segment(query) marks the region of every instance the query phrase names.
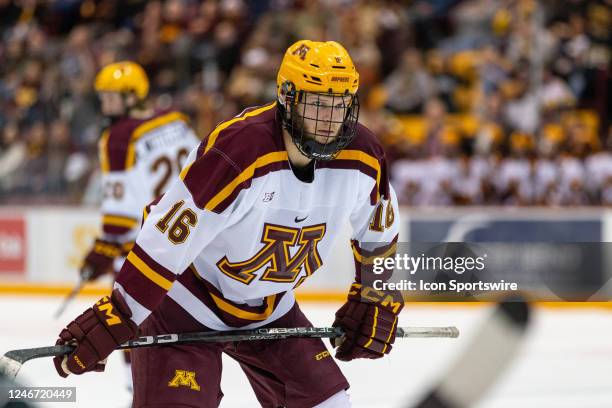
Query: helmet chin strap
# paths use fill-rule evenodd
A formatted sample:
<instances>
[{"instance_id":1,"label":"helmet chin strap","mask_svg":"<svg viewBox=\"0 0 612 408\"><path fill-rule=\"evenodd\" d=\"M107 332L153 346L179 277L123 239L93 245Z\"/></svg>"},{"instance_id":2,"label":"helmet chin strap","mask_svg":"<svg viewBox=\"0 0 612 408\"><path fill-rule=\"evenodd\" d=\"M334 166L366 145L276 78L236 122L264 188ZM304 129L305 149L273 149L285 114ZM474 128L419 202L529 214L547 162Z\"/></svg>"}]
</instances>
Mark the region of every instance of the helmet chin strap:
<instances>
[{"instance_id":1,"label":"helmet chin strap","mask_svg":"<svg viewBox=\"0 0 612 408\"><path fill-rule=\"evenodd\" d=\"M300 144L296 144L299 150L308 157L312 158L316 160L330 160L330 154L319 153L326 151L333 152L332 158L334 156L339 152L340 141L336 140L329 143L325 144L320 143L315 140L311 139L307 139Z\"/></svg>"}]
</instances>

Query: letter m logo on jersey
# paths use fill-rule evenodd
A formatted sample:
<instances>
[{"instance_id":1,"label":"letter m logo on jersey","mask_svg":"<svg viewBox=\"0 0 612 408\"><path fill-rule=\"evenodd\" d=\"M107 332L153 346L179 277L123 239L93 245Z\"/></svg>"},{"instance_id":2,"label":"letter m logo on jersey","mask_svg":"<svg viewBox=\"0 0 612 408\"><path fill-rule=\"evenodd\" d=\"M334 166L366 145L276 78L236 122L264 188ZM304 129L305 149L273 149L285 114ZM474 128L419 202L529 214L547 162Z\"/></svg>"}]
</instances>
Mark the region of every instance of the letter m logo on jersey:
<instances>
[{"instance_id":1,"label":"letter m logo on jersey","mask_svg":"<svg viewBox=\"0 0 612 408\"><path fill-rule=\"evenodd\" d=\"M267 267L259 279L266 281L289 283L295 281L304 266L307 277L322 265L317 246L324 236L326 231L326 224L321 224L309 226L299 229L284 226L269 224L265 224L261 240L264 245L256 254L247 260L232 262L225 256L216 264L220 270L228 276L246 284L251 283L255 277L255 272L267 265Z\"/></svg>"}]
</instances>

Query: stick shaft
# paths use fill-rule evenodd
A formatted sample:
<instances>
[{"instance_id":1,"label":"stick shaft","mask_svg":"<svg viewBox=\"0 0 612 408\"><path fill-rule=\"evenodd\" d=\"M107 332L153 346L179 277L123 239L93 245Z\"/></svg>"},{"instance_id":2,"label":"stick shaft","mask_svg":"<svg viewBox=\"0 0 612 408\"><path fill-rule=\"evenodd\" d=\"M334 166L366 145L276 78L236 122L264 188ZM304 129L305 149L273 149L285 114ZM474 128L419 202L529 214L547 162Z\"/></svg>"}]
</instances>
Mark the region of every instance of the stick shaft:
<instances>
[{"instance_id":1,"label":"stick shaft","mask_svg":"<svg viewBox=\"0 0 612 408\"><path fill-rule=\"evenodd\" d=\"M144 336L127 342L121 345L118 349L125 349L158 345L209 342L242 341L271 340L300 337L305 338L333 338L340 337L344 334L341 328L333 327L299 327L297 328L264 328L248 330L220 331L176 334L168 334L153 336ZM425 338L442 337L449 338L458 337L460 331L455 327L399 327L397 331L397 337L408 338Z\"/></svg>"},{"instance_id":2,"label":"stick shaft","mask_svg":"<svg viewBox=\"0 0 612 408\"><path fill-rule=\"evenodd\" d=\"M117 349L127 349L189 343L190 344L213 342L272 340L291 338L333 338L340 337L344 334L341 328L335 327L300 327L296 328L263 328L248 330L218 331L157 335L153 336L143 336L120 345ZM30 360L34 359L68 354L74 350L74 346L66 345L14 350L7 352L0 360L0 375L3 374L12 379L16 376L22 364ZM397 337L408 338L457 337L459 333L456 327L399 327L397 331Z\"/></svg>"},{"instance_id":3,"label":"stick shaft","mask_svg":"<svg viewBox=\"0 0 612 408\"><path fill-rule=\"evenodd\" d=\"M459 336L459 330L455 327L451 326L449 327L401 327L397 329L396 337L415 338L455 338Z\"/></svg>"},{"instance_id":4,"label":"stick shaft","mask_svg":"<svg viewBox=\"0 0 612 408\"><path fill-rule=\"evenodd\" d=\"M66 297L63 302L55 313L54 316L55 319L59 318L63 313L72 300L77 296L82 289L85 284L89 279L93 273L92 269L88 268L83 273L79 279L78 283Z\"/></svg>"},{"instance_id":5,"label":"stick shaft","mask_svg":"<svg viewBox=\"0 0 612 408\"><path fill-rule=\"evenodd\" d=\"M70 294L65 298L63 302L55 313L54 316L55 319L59 318L63 313L72 300L73 300L80 291L83 286L83 281L80 281L78 285L74 287Z\"/></svg>"}]
</instances>

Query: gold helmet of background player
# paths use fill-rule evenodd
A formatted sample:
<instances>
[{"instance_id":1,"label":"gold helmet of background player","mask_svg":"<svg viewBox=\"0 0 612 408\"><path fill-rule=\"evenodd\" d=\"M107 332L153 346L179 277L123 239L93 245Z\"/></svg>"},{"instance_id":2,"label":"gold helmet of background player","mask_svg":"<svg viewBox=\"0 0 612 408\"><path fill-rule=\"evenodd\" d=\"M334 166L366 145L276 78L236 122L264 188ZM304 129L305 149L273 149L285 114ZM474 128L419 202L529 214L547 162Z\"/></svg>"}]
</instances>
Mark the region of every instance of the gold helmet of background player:
<instances>
[{"instance_id":1,"label":"gold helmet of background player","mask_svg":"<svg viewBox=\"0 0 612 408\"><path fill-rule=\"evenodd\" d=\"M149 81L145 71L139 64L129 61L123 61L110 64L102 68L95 78L94 87L97 92L113 92L126 93L133 92L141 101L147 97L149 90Z\"/></svg>"},{"instance_id":2,"label":"gold helmet of background player","mask_svg":"<svg viewBox=\"0 0 612 408\"><path fill-rule=\"evenodd\" d=\"M349 54L343 46L334 41L320 42L305 40L300 40L289 47L284 56L277 77L277 90L278 104L284 128L288 131L300 152L309 158L321 160L331 160L352 141L355 135L359 111L359 102L356 94L359 86L359 75ZM315 135L308 132L303 125L304 113L306 109L306 93L332 98L331 106L338 106L334 100L342 101L344 112L343 121L335 124L340 126L340 130L329 143L318 143L315 139ZM317 113L316 118L307 118L318 122L315 127L321 127L330 122L319 119L319 108L312 104ZM346 96L350 96L349 102L345 104Z\"/></svg>"}]
</instances>

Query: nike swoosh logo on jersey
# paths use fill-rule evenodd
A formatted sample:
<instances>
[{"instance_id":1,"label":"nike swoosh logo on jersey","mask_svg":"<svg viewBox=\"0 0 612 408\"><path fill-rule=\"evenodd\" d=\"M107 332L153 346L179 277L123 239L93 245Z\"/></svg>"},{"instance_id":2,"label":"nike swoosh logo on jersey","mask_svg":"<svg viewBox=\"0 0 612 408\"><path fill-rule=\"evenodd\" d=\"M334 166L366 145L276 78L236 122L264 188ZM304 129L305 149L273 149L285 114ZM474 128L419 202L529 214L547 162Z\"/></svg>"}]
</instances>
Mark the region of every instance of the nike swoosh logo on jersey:
<instances>
[{"instance_id":1,"label":"nike swoosh logo on jersey","mask_svg":"<svg viewBox=\"0 0 612 408\"><path fill-rule=\"evenodd\" d=\"M308 215L303 218L299 218L296 216L294 220L296 222L294 223L299 223L303 221L308 218Z\"/></svg>"}]
</instances>

